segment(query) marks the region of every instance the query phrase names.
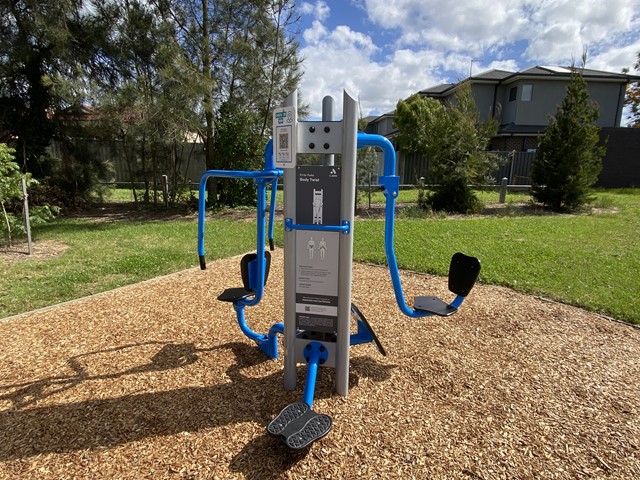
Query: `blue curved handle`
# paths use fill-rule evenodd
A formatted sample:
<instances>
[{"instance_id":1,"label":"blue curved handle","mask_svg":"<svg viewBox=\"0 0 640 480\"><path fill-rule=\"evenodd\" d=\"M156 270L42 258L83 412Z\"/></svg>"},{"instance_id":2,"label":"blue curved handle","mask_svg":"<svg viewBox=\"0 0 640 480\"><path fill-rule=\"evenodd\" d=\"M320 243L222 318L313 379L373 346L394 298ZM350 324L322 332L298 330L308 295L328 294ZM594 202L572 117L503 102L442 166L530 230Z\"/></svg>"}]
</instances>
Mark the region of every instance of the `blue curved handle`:
<instances>
[{"instance_id":1,"label":"blue curved handle","mask_svg":"<svg viewBox=\"0 0 640 480\"><path fill-rule=\"evenodd\" d=\"M418 318L432 315L431 313L410 309L405 300L394 248L394 228L395 202L399 192L399 177L395 175L396 165L395 149L388 139L380 135L375 135L359 132L357 138L357 147L373 146L382 149L384 156L384 175L379 177L379 184L384 188L383 192L386 200L385 213L385 229L384 236L385 252L397 304L401 311L406 315L413 318ZM449 305L454 308L459 308L465 298L459 296Z\"/></svg>"}]
</instances>

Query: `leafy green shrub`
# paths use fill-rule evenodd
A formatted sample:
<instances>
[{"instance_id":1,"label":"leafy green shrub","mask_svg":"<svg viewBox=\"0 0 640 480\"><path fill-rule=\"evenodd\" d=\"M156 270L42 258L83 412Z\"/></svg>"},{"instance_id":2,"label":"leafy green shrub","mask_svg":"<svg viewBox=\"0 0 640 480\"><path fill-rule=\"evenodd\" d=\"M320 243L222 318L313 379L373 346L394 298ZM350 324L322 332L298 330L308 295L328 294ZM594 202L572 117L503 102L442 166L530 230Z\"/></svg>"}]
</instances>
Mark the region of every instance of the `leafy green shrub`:
<instances>
[{"instance_id":1,"label":"leafy green shrub","mask_svg":"<svg viewBox=\"0 0 640 480\"><path fill-rule=\"evenodd\" d=\"M497 130L497 123L491 119L482 123L469 86L462 83L456 92L455 99L448 104L444 104L433 98L425 98L416 93L406 100L400 100L397 105L394 122L400 133L396 138L397 145L405 152L422 154L429 163L428 182L434 186L431 194L423 193L418 205L438 210L459 213L475 213L480 206L470 186L474 184L484 183L488 174L497 168L499 159L496 155L486 151L491 137Z\"/></svg>"}]
</instances>

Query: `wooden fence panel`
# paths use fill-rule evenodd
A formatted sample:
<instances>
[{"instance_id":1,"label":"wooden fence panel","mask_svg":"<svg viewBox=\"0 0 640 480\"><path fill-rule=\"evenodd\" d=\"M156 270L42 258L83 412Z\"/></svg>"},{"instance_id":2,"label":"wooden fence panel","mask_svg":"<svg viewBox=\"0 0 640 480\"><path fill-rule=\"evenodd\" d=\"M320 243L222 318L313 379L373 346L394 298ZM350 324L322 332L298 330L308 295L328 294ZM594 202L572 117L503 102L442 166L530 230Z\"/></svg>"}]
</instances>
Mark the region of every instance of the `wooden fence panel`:
<instances>
[{"instance_id":1,"label":"wooden fence panel","mask_svg":"<svg viewBox=\"0 0 640 480\"><path fill-rule=\"evenodd\" d=\"M173 178L179 177L191 184L197 184L202 174L206 169L206 161L204 149L204 145L200 143L185 143L178 145L174 152L167 152L166 159L158 169L157 174L159 178L163 175ZM111 165L113 174L111 178L104 179L108 183L126 184L130 183L132 178L129 166L127 162L122 143L118 141L108 142L110 141L88 140L87 147L90 155L101 162L105 162ZM49 153L54 157L61 158L64 154L61 142L54 141L49 147ZM139 182L144 180L139 162L135 162L133 176L134 181Z\"/></svg>"}]
</instances>

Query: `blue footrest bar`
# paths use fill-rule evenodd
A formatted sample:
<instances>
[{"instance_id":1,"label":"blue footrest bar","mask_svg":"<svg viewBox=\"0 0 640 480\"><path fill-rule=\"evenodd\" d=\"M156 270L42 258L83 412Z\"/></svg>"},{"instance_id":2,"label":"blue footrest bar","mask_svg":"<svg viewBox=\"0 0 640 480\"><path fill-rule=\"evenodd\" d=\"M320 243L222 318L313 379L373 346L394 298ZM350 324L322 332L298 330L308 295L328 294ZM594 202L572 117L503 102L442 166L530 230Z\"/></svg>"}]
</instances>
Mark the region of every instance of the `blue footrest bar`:
<instances>
[{"instance_id":1,"label":"blue footrest bar","mask_svg":"<svg viewBox=\"0 0 640 480\"><path fill-rule=\"evenodd\" d=\"M281 437L283 442L287 447L297 450L305 448L317 440L325 436L330 430L332 426L332 419L327 415L315 413L305 402L297 402L286 406L269 424L267 428L268 433Z\"/></svg>"}]
</instances>

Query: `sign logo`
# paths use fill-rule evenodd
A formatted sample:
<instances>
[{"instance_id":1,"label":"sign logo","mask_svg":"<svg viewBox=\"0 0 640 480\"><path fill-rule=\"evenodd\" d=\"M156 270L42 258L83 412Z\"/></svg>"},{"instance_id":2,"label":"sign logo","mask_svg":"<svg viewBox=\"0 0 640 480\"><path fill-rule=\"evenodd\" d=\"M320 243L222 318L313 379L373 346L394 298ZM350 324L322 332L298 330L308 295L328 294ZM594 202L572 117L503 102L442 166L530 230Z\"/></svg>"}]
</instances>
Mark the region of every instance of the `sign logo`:
<instances>
[{"instance_id":1,"label":"sign logo","mask_svg":"<svg viewBox=\"0 0 640 480\"><path fill-rule=\"evenodd\" d=\"M278 125L279 124L283 124L288 112L284 111L280 112L274 112L274 116L276 117ZM289 116L291 116L291 114L289 111Z\"/></svg>"}]
</instances>

